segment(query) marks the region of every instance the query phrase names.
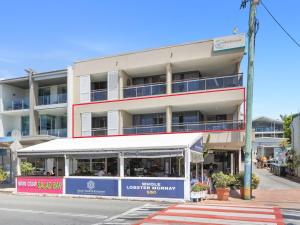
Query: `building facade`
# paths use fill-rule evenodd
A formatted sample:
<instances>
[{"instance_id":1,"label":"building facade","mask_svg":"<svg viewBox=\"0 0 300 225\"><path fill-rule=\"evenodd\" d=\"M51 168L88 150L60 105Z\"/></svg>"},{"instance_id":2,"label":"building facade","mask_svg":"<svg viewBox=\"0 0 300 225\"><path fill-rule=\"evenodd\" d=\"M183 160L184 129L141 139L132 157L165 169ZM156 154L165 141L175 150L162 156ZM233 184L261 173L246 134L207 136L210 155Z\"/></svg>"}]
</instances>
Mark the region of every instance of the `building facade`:
<instances>
[{"instance_id":1,"label":"building facade","mask_svg":"<svg viewBox=\"0 0 300 225\"><path fill-rule=\"evenodd\" d=\"M220 170L236 172L240 169L241 150L244 143L244 120L239 113L244 110L243 105L245 98L245 89L243 85L243 76L239 70L244 51L243 47L219 51L214 49L214 40L204 41L154 49L114 56L76 62L72 68L73 90L78 90L73 92L72 101L73 105L72 120L72 136L76 138L102 136L121 135L157 134L165 133L204 132L204 142L210 134L210 145L214 152L207 159L207 165L214 162Z\"/></svg>"},{"instance_id":2,"label":"building facade","mask_svg":"<svg viewBox=\"0 0 300 225\"><path fill-rule=\"evenodd\" d=\"M268 158L273 158L277 156L275 155L282 151L281 150L280 143L284 140L285 140L284 136L283 121L279 120L272 119L267 117L260 117L255 119L254 119L252 124L254 130L255 138L253 142L253 149L254 157L256 158L260 158L264 156Z\"/></svg>"},{"instance_id":3,"label":"building facade","mask_svg":"<svg viewBox=\"0 0 300 225\"><path fill-rule=\"evenodd\" d=\"M33 163L36 177L51 174L64 177L65 181L57 180L57 188L66 183L65 189L59 189L63 193L80 193L81 189L71 190L77 184L88 188L86 194L91 194L101 176L106 175L101 184L113 182L120 197L132 192L131 188L138 187L149 191L144 196L169 198L167 193L159 195L159 191L180 189L180 197L175 192L173 198L189 199L190 178L199 178L205 170L222 171L233 174L240 171L242 150L244 145L245 123L245 91L240 65L244 55L245 35L235 35L226 37L171 46L76 62L66 70L39 73L29 70L26 77L1 81L2 104L0 129L2 136L12 136L17 138L24 147L52 139L56 139L39 145L28 147L18 151L18 166L22 160ZM23 191L27 181L18 178L17 187ZM204 159L200 157L205 142L209 155ZM165 188L159 188L160 184L166 184ZM70 137L67 139L57 139L62 137Z\"/></svg>"},{"instance_id":4,"label":"building facade","mask_svg":"<svg viewBox=\"0 0 300 225\"><path fill-rule=\"evenodd\" d=\"M300 156L300 113L293 115L293 117L291 125L291 145L294 150L295 150L296 154L296 155ZM300 176L300 168L299 166L296 172L296 175L299 176Z\"/></svg>"},{"instance_id":5,"label":"building facade","mask_svg":"<svg viewBox=\"0 0 300 225\"><path fill-rule=\"evenodd\" d=\"M28 69L25 76L16 78L8 79L0 81L0 137L12 137L18 140L22 147L30 146L60 137L67 137L68 123L67 118L68 100L68 73L66 69L63 70L51 71L42 73L38 73ZM9 152L2 148L1 153L0 167L5 168L5 170L10 171L11 157Z\"/></svg>"}]
</instances>

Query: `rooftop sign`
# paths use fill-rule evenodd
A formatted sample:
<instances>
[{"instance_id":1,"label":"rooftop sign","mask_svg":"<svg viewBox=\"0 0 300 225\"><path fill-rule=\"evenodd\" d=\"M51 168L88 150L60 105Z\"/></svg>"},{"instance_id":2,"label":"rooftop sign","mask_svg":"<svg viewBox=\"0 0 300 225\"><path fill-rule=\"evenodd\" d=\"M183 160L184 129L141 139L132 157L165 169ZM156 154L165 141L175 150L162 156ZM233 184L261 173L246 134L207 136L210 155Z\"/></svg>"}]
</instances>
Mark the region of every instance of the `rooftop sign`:
<instances>
[{"instance_id":1,"label":"rooftop sign","mask_svg":"<svg viewBox=\"0 0 300 225\"><path fill-rule=\"evenodd\" d=\"M232 49L245 47L245 35L243 34L236 34L238 35L226 36L228 37L215 38L214 40L213 51L219 51Z\"/></svg>"}]
</instances>

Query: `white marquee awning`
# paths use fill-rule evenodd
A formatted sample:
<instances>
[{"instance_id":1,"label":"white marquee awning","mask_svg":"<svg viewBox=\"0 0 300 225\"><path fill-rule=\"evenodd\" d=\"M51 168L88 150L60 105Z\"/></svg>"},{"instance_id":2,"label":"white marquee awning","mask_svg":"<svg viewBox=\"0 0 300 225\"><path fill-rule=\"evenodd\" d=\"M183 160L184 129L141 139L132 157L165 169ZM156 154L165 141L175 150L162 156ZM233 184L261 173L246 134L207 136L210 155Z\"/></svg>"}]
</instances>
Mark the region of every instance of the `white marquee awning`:
<instances>
[{"instance_id":1,"label":"white marquee awning","mask_svg":"<svg viewBox=\"0 0 300 225\"><path fill-rule=\"evenodd\" d=\"M90 154L113 153L141 150L150 150L154 151L165 150L177 150L181 149L192 148L196 145L202 144L202 133L186 133L182 134L139 135L129 136L113 136L89 138L69 138L57 139L25 148L18 150L17 152L19 156L32 155L52 155L75 154Z\"/></svg>"}]
</instances>

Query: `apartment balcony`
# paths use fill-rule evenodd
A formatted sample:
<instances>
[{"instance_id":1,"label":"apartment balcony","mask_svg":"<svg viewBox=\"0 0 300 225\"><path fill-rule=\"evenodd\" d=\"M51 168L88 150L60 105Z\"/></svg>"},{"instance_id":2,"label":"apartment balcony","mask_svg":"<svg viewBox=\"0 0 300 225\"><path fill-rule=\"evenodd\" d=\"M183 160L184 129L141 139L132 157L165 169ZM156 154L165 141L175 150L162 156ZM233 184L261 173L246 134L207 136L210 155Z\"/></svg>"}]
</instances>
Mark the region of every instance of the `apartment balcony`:
<instances>
[{"instance_id":1,"label":"apartment balcony","mask_svg":"<svg viewBox=\"0 0 300 225\"><path fill-rule=\"evenodd\" d=\"M264 132L266 133L279 132L283 132L283 130L281 129L274 129L274 127L270 128L272 127L262 127L260 128L255 128L255 132L262 132L260 133Z\"/></svg>"},{"instance_id":2,"label":"apartment balcony","mask_svg":"<svg viewBox=\"0 0 300 225\"><path fill-rule=\"evenodd\" d=\"M67 93L63 93L61 94L53 95L49 95L39 96L38 99L38 105L43 105L60 104L67 103Z\"/></svg>"},{"instance_id":3,"label":"apartment balcony","mask_svg":"<svg viewBox=\"0 0 300 225\"><path fill-rule=\"evenodd\" d=\"M243 77L242 73L237 75L227 76L210 78L200 79L191 80L175 81L172 84L172 92L174 93L185 92L198 91L202 91L214 89L228 88L235 87L239 87L243 85Z\"/></svg>"},{"instance_id":4,"label":"apartment balcony","mask_svg":"<svg viewBox=\"0 0 300 225\"><path fill-rule=\"evenodd\" d=\"M25 129L21 131L20 132L20 133L22 137L27 136L29 136L29 129ZM8 131L6 134L6 136L12 136L12 132L14 131Z\"/></svg>"},{"instance_id":5,"label":"apartment balcony","mask_svg":"<svg viewBox=\"0 0 300 225\"><path fill-rule=\"evenodd\" d=\"M29 109L29 98L27 97L25 98L19 99L15 99L10 102L9 103L5 105L4 110L9 111L16 110L20 110Z\"/></svg>"},{"instance_id":6,"label":"apartment balcony","mask_svg":"<svg viewBox=\"0 0 300 225\"><path fill-rule=\"evenodd\" d=\"M172 132L181 132L200 131L222 131L235 130L239 130L244 128L244 122L242 121L215 121L217 122L213 122L193 123L189 123L173 124L172 127Z\"/></svg>"},{"instance_id":7,"label":"apartment balcony","mask_svg":"<svg viewBox=\"0 0 300 225\"><path fill-rule=\"evenodd\" d=\"M156 84L151 84L137 85L133 86L125 87L123 91L124 91L124 98L131 98L145 96L159 95L166 94L166 84L164 83L154 83Z\"/></svg>"},{"instance_id":8,"label":"apartment balcony","mask_svg":"<svg viewBox=\"0 0 300 225\"><path fill-rule=\"evenodd\" d=\"M123 131L124 134L140 134L155 133L159 133L166 132L166 126L165 124L163 125L157 125L143 126L139 126L124 128Z\"/></svg>"},{"instance_id":9,"label":"apartment balcony","mask_svg":"<svg viewBox=\"0 0 300 225\"><path fill-rule=\"evenodd\" d=\"M57 129L48 129L40 130L39 133L41 135L46 135L60 137L67 137L67 128L59 128Z\"/></svg>"},{"instance_id":10,"label":"apartment balcony","mask_svg":"<svg viewBox=\"0 0 300 225\"><path fill-rule=\"evenodd\" d=\"M97 90L92 90L91 93L91 101L100 101L107 100L107 89L99 89Z\"/></svg>"},{"instance_id":11,"label":"apartment balcony","mask_svg":"<svg viewBox=\"0 0 300 225\"><path fill-rule=\"evenodd\" d=\"M107 134L107 128L92 128L91 133L92 136L106 136Z\"/></svg>"}]
</instances>

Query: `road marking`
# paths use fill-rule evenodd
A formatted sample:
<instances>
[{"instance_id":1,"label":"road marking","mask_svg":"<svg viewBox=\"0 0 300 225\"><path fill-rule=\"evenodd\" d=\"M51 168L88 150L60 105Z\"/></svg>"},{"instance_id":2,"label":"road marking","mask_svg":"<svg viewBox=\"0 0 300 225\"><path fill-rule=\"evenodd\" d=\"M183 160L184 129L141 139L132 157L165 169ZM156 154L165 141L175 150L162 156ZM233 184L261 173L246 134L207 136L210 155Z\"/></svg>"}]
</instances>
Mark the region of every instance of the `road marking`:
<instances>
[{"instance_id":1,"label":"road marking","mask_svg":"<svg viewBox=\"0 0 300 225\"><path fill-rule=\"evenodd\" d=\"M242 207L240 206L236 208L236 207L221 206L217 205L218 206L212 205L199 205L186 204L182 205L176 205L175 207L185 208L189 208L206 209L216 209L231 210L238 209L236 210L249 212L253 211L254 212L268 212L272 213L274 212L273 209L267 208L255 208L249 207L251 208L246 207Z\"/></svg>"},{"instance_id":2,"label":"road marking","mask_svg":"<svg viewBox=\"0 0 300 225\"><path fill-rule=\"evenodd\" d=\"M156 213L141 221L137 224L143 225L158 224L213 224L236 225L284 225L282 215L279 208L274 207L272 208L267 207L265 208L260 207L258 208L242 206L217 205L201 204L177 204L179 205L174 205Z\"/></svg>"},{"instance_id":3,"label":"road marking","mask_svg":"<svg viewBox=\"0 0 300 225\"><path fill-rule=\"evenodd\" d=\"M107 218L102 222L93 224L91 225L98 225L105 224L109 224L109 222L118 218L123 217L135 211L147 206L148 204L149 206L148 202L147 204L137 207L131 209L120 214ZM128 223L115 223L114 221L114 224L130 224Z\"/></svg>"},{"instance_id":4,"label":"road marking","mask_svg":"<svg viewBox=\"0 0 300 225\"><path fill-rule=\"evenodd\" d=\"M162 220L176 222L182 222L182 223L186 222L205 223L217 224L228 225L277 225L277 223L267 222L258 222L246 221L228 220L220 219L200 218L189 217L171 216L157 215L152 218L152 220L158 220L161 224Z\"/></svg>"},{"instance_id":5,"label":"road marking","mask_svg":"<svg viewBox=\"0 0 300 225\"><path fill-rule=\"evenodd\" d=\"M0 208L0 211L14 212L23 213L29 213L38 214L51 215L62 216L77 217L94 218L101 219L105 219L108 217L106 216L100 215L82 214L65 213L61 212L45 211L34 210L20 209L2 208Z\"/></svg>"},{"instance_id":6,"label":"road marking","mask_svg":"<svg viewBox=\"0 0 300 225\"><path fill-rule=\"evenodd\" d=\"M182 213L186 214L205 215L214 215L219 216L234 217L238 217L253 218L257 218L272 219L276 219L275 215L266 214L240 213L222 212L218 212L202 210L191 210L187 209L183 210L173 209L169 209L164 212L166 213L178 213L178 214Z\"/></svg>"}]
</instances>

